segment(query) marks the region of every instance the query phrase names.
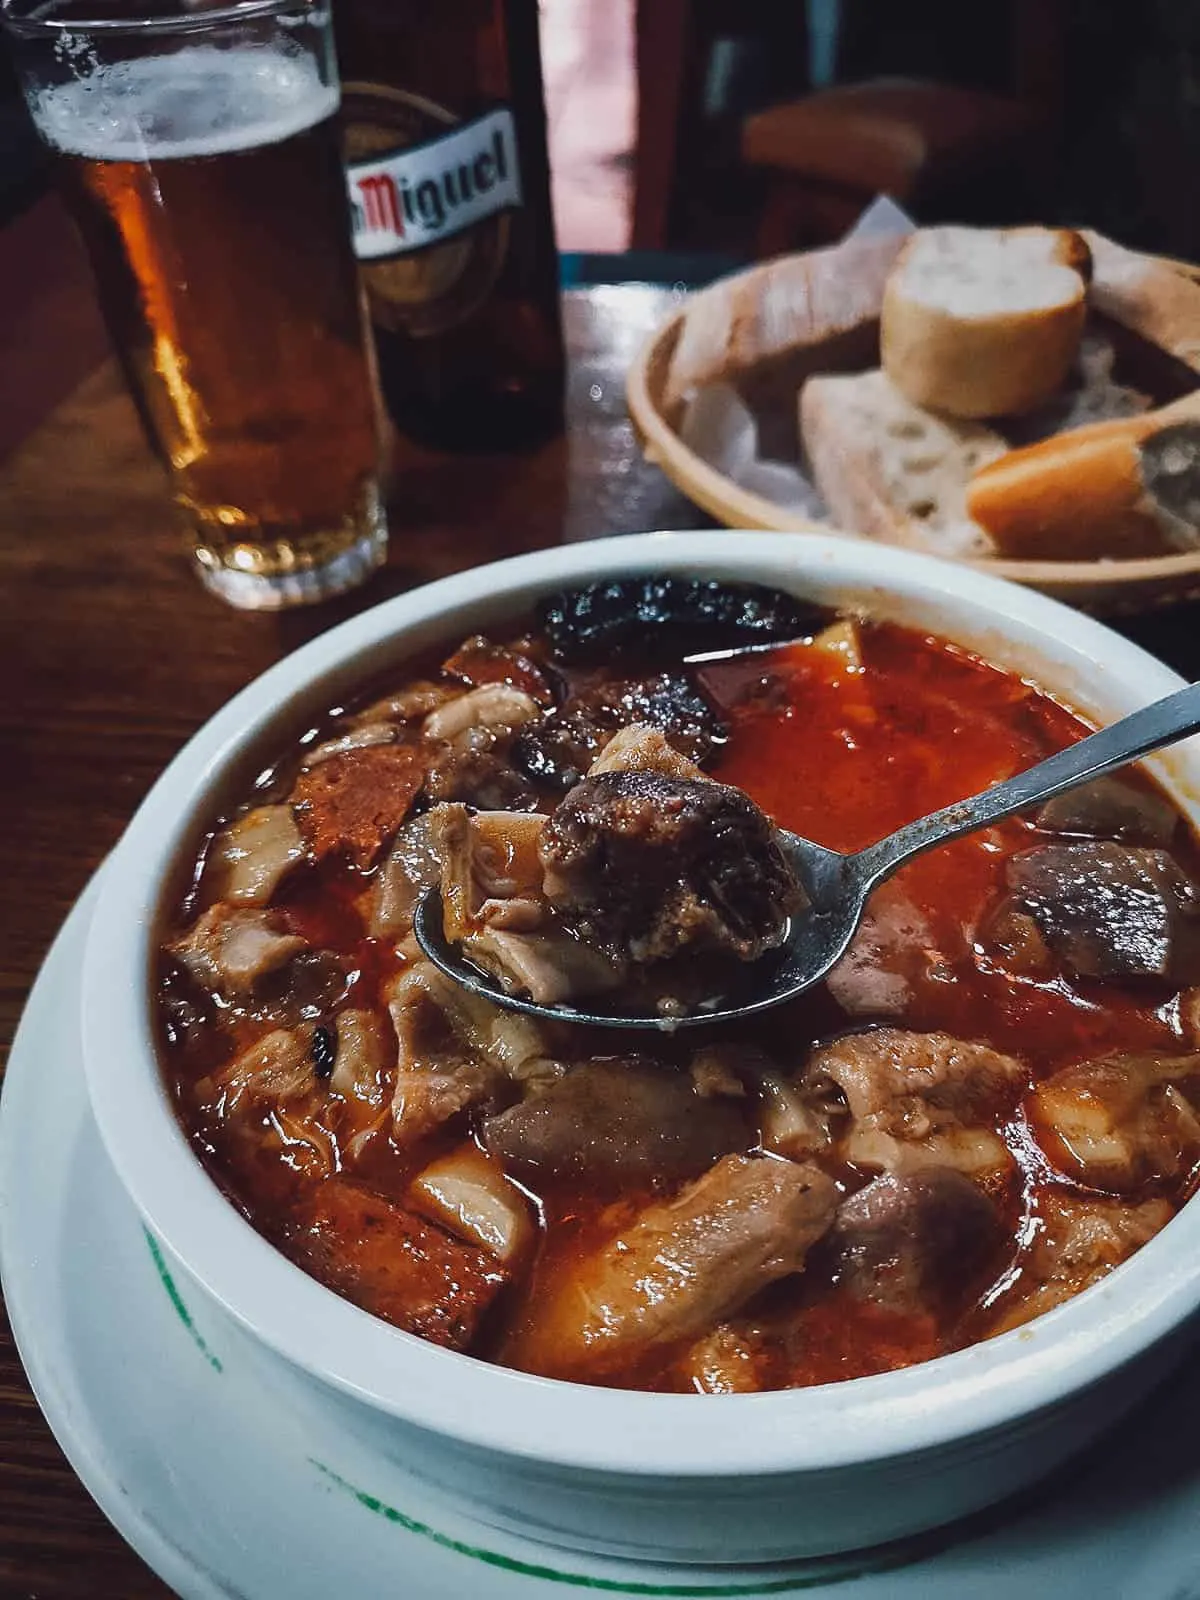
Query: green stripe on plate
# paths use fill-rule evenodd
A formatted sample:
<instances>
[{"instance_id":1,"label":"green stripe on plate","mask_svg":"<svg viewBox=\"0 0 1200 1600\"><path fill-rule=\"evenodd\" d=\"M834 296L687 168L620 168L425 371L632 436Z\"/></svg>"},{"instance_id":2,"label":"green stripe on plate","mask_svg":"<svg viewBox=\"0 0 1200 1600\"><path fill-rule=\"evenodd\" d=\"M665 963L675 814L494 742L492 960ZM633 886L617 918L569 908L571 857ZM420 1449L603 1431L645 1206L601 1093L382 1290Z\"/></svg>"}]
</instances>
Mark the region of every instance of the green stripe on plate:
<instances>
[{"instance_id":1,"label":"green stripe on plate","mask_svg":"<svg viewBox=\"0 0 1200 1600\"><path fill-rule=\"evenodd\" d=\"M893 1544L868 1557L848 1557L854 1565L817 1568L816 1563L808 1563L806 1571L782 1577L712 1583L660 1583L599 1577L515 1558L453 1538L352 1485L324 1463L310 1457L311 1464L332 1484L349 1495L362 1507L405 1529L457 1554L515 1574L596 1592L664 1597L698 1597L702 1600L720 1600L724 1597L755 1597L796 1592L852 1581L890 1571L919 1560L952 1539L926 1536Z\"/></svg>"},{"instance_id":2,"label":"green stripe on plate","mask_svg":"<svg viewBox=\"0 0 1200 1600\"><path fill-rule=\"evenodd\" d=\"M175 1311L200 1352L213 1370L219 1373L223 1372L223 1365L219 1358L211 1352L197 1329L163 1256L159 1243L149 1230L143 1227L143 1231L160 1280Z\"/></svg>"}]
</instances>

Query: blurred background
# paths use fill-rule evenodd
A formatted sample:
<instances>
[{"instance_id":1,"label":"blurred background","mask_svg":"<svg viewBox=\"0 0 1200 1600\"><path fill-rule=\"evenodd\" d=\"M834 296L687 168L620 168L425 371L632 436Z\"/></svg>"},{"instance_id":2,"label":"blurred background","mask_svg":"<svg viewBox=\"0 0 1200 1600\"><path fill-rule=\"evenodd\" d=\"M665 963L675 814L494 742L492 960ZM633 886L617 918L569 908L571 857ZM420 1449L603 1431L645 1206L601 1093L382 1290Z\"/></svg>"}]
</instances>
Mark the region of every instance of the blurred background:
<instances>
[{"instance_id":1,"label":"blurred background","mask_svg":"<svg viewBox=\"0 0 1200 1600\"><path fill-rule=\"evenodd\" d=\"M543 47L559 242L568 252L713 251L744 259L836 238L876 192L890 192L922 221L1084 221L1139 247L1193 259L1200 257L1200 2L1190 0L894 0L542 0ZM18 218L38 198L45 173L6 58L0 56L0 223Z\"/></svg>"},{"instance_id":2,"label":"blurred background","mask_svg":"<svg viewBox=\"0 0 1200 1600\"><path fill-rule=\"evenodd\" d=\"M836 238L875 192L890 192L923 221L1059 221L1091 224L1135 246L1194 259L1200 256L1200 4L1191 0L902 0L542 0L543 41L560 246L566 250L715 249L746 258Z\"/></svg>"}]
</instances>

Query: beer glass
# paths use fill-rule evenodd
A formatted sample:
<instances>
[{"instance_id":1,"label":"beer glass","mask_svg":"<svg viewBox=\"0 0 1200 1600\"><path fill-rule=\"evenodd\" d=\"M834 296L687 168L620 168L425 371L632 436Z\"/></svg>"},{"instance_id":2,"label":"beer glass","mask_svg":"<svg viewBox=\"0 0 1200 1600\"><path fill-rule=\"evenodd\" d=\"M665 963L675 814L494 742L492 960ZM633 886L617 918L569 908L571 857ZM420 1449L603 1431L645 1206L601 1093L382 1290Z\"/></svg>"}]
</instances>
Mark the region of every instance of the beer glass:
<instances>
[{"instance_id":1,"label":"beer glass","mask_svg":"<svg viewBox=\"0 0 1200 1600\"><path fill-rule=\"evenodd\" d=\"M237 5L205 6L190 0L1 0L33 122L58 157L60 180L91 257L105 320L152 444L166 465L201 577L208 587L237 607L271 609L326 597L357 584L384 559L387 538L379 482L379 440L337 122L339 95L328 0L247 0Z\"/></svg>"}]
</instances>

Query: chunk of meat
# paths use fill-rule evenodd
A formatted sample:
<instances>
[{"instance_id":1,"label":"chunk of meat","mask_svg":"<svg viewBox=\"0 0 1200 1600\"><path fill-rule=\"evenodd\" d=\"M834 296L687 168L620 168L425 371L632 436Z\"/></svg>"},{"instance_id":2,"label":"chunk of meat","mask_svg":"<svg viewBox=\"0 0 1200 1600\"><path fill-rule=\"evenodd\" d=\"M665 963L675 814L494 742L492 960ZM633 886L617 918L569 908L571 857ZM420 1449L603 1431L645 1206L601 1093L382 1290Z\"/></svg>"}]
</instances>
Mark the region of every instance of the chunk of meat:
<instances>
[{"instance_id":1,"label":"chunk of meat","mask_svg":"<svg viewBox=\"0 0 1200 1600\"><path fill-rule=\"evenodd\" d=\"M297 819L313 859L320 861L333 854L345 854L359 869L368 869L405 820L424 781L434 749L408 743L392 743L354 749L338 754L299 774L291 797Z\"/></svg>"},{"instance_id":2,"label":"chunk of meat","mask_svg":"<svg viewBox=\"0 0 1200 1600\"><path fill-rule=\"evenodd\" d=\"M660 730L669 745L693 763L701 764L726 737L726 729L715 711L686 676L665 673L645 679L621 679L602 683L573 695L565 704L522 731L511 751L516 765L536 781L564 792L581 779L616 732L635 723Z\"/></svg>"},{"instance_id":3,"label":"chunk of meat","mask_svg":"<svg viewBox=\"0 0 1200 1600\"><path fill-rule=\"evenodd\" d=\"M838 1281L855 1297L891 1310L912 1313L926 1312L942 1319L963 1311L983 1272L996 1265L1006 1232L999 1210L974 1183L954 1169L933 1167L906 1174L884 1173L842 1203L827 1240Z\"/></svg>"},{"instance_id":4,"label":"chunk of meat","mask_svg":"<svg viewBox=\"0 0 1200 1600\"><path fill-rule=\"evenodd\" d=\"M805 904L804 893L766 817L740 790L711 782L666 778L654 772L609 772L583 780L562 801L544 828L539 848L545 872L544 891L562 920L586 942L640 963L666 959L686 949L719 951L747 961L780 943L789 917Z\"/></svg>"},{"instance_id":5,"label":"chunk of meat","mask_svg":"<svg viewBox=\"0 0 1200 1600\"><path fill-rule=\"evenodd\" d=\"M807 1065L804 1082L814 1090L826 1079L843 1091L851 1119L842 1150L846 1160L864 1167L906 1172L930 1165L950 1166L975 1177L1009 1172L1013 1161L996 1125L1009 1114L1028 1083L1029 1071L1022 1062L979 1043L967 1042L942 1033L920 1033L891 1028L882 1028L844 1037L816 1051Z\"/></svg>"},{"instance_id":6,"label":"chunk of meat","mask_svg":"<svg viewBox=\"0 0 1200 1600\"><path fill-rule=\"evenodd\" d=\"M526 1321L512 1338L505 1357L512 1365L554 1376L600 1378L616 1365L626 1365L674 1343L694 1339L728 1317L765 1286L801 1270L811 1247L828 1229L837 1207L837 1187L820 1169L762 1157L728 1155L675 1198L652 1203L612 1241L578 1258L557 1276L545 1297L534 1296Z\"/></svg>"},{"instance_id":7,"label":"chunk of meat","mask_svg":"<svg viewBox=\"0 0 1200 1600\"><path fill-rule=\"evenodd\" d=\"M542 868L537 848L545 818L531 813L483 812L469 816L464 806L446 804L431 814L434 844L442 863L441 887L446 937L461 944L465 955L498 978L512 992L526 992L538 1003L548 1004L612 989L622 980L623 969L600 952L582 944L550 923L549 909L542 894Z\"/></svg>"},{"instance_id":8,"label":"chunk of meat","mask_svg":"<svg viewBox=\"0 0 1200 1600\"><path fill-rule=\"evenodd\" d=\"M1176 1180L1189 1174L1200 1161L1200 1054L1173 1057L1117 1055L1077 1063L1052 1075L1036 1087L1030 1101L1030 1119L1056 1165L1065 1174L1095 1188L1127 1193L1151 1180Z\"/></svg>"},{"instance_id":9,"label":"chunk of meat","mask_svg":"<svg viewBox=\"0 0 1200 1600\"><path fill-rule=\"evenodd\" d=\"M425 1167L409 1186L410 1203L453 1234L483 1248L503 1262L511 1263L528 1252L534 1241L535 1231L530 1200L505 1174L501 1166L484 1153L470 1140Z\"/></svg>"},{"instance_id":10,"label":"chunk of meat","mask_svg":"<svg viewBox=\"0 0 1200 1600\"><path fill-rule=\"evenodd\" d=\"M761 1141L764 1149L790 1159L799 1159L832 1149L846 1120L846 1105L828 1081L819 1078L811 1082L804 1076L765 1071L759 1074Z\"/></svg>"},{"instance_id":11,"label":"chunk of meat","mask_svg":"<svg viewBox=\"0 0 1200 1600\"><path fill-rule=\"evenodd\" d=\"M264 1122L263 1150L265 1154L285 1164L287 1169L314 1181L324 1181L342 1169L340 1152L329 1129L324 1124L320 1100L296 1104L278 1104L271 1109Z\"/></svg>"},{"instance_id":12,"label":"chunk of meat","mask_svg":"<svg viewBox=\"0 0 1200 1600\"><path fill-rule=\"evenodd\" d=\"M502 737L513 733L540 715L539 706L530 694L502 682L490 682L450 701L430 714L423 722L422 731L425 738L459 746L468 734L478 730Z\"/></svg>"},{"instance_id":13,"label":"chunk of meat","mask_svg":"<svg viewBox=\"0 0 1200 1600\"><path fill-rule=\"evenodd\" d=\"M406 822L396 834L388 855L379 872L372 892L370 918L370 933L377 938L403 938L411 932L413 912L422 892L440 883L442 872L442 859L440 847L440 824L436 809Z\"/></svg>"},{"instance_id":14,"label":"chunk of meat","mask_svg":"<svg viewBox=\"0 0 1200 1600\"><path fill-rule=\"evenodd\" d=\"M884 884L872 894L863 920L846 953L825 979L826 988L841 1008L850 1016L902 1017L913 999L915 989L947 961L945 953L938 948L927 917L895 881Z\"/></svg>"},{"instance_id":15,"label":"chunk of meat","mask_svg":"<svg viewBox=\"0 0 1200 1600\"><path fill-rule=\"evenodd\" d=\"M334 1021L334 1052L328 1080L330 1090L345 1097L374 1106L382 1106L388 1095L392 1052L383 1021L372 1012L356 1008L348 1008L338 1013Z\"/></svg>"},{"instance_id":16,"label":"chunk of meat","mask_svg":"<svg viewBox=\"0 0 1200 1600\"><path fill-rule=\"evenodd\" d=\"M282 1104L303 1099L317 1086L318 1078L313 1049L314 1030L310 1025L294 1029L273 1029L238 1054L216 1075L215 1084L225 1098L226 1109L233 1113L242 1102L251 1105Z\"/></svg>"},{"instance_id":17,"label":"chunk of meat","mask_svg":"<svg viewBox=\"0 0 1200 1600\"><path fill-rule=\"evenodd\" d=\"M498 1067L461 1040L455 1029L444 981L428 963L420 963L404 974L392 987L387 1004L398 1039L398 1063L392 1103L393 1137L402 1146L414 1143L464 1110L484 1101L494 1092L501 1075Z\"/></svg>"},{"instance_id":18,"label":"chunk of meat","mask_svg":"<svg viewBox=\"0 0 1200 1600\"><path fill-rule=\"evenodd\" d=\"M527 996L537 1004L556 1005L610 992L620 987L626 972L622 964L562 932L523 932L496 925L485 927L463 940L462 950L474 963L497 978L508 992Z\"/></svg>"},{"instance_id":19,"label":"chunk of meat","mask_svg":"<svg viewBox=\"0 0 1200 1600\"><path fill-rule=\"evenodd\" d=\"M389 988L387 1003L398 1041L398 1059L393 1101L393 1138L403 1146L416 1141L462 1111L487 1100L505 1075L520 1080L546 1072L547 1043L531 1018L505 1012L460 987L425 960L408 968Z\"/></svg>"},{"instance_id":20,"label":"chunk of meat","mask_svg":"<svg viewBox=\"0 0 1200 1600\"><path fill-rule=\"evenodd\" d=\"M459 1240L404 1208L335 1177L321 1184L303 1205L286 1239L287 1253L302 1267L345 1298L403 1330L449 1348L463 1351L470 1346L488 1309L506 1280L507 1272L494 1254Z\"/></svg>"},{"instance_id":21,"label":"chunk of meat","mask_svg":"<svg viewBox=\"0 0 1200 1600\"><path fill-rule=\"evenodd\" d=\"M194 979L209 992L233 996L249 996L268 975L275 973L308 947L300 936L285 930L278 915L261 909L238 909L218 902L202 914L184 936L172 942L167 948Z\"/></svg>"},{"instance_id":22,"label":"chunk of meat","mask_svg":"<svg viewBox=\"0 0 1200 1600\"><path fill-rule=\"evenodd\" d=\"M304 769L312 768L331 758L356 750L396 742L400 736L400 730L390 722L360 723L346 733L338 735L321 743L307 752L301 764Z\"/></svg>"},{"instance_id":23,"label":"chunk of meat","mask_svg":"<svg viewBox=\"0 0 1200 1600\"><path fill-rule=\"evenodd\" d=\"M527 993L538 1003L549 1004L613 989L622 981L623 968L602 952L584 945L553 924L542 891L542 868L538 848L545 818L534 813L482 812L469 816L464 806L441 806L433 813L442 864L441 886L446 937L461 943L465 954L514 993Z\"/></svg>"},{"instance_id":24,"label":"chunk of meat","mask_svg":"<svg viewBox=\"0 0 1200 1600\"><path fill-rule=\"evenodd\" d=\"M692 1056L688 1069L697 1093L703 1097L716 1096L747 1097L747 1080L752 1081L759 1072L770 1067L770 1060L762 1050L751 1044L725 1040L701 1046Z\"/></svg>"},{"instance_id":25,"label":"chunk of meat","mask_svg":"<svg viewBox=\"0 0 1200 1600\"><path fill-rule=\"evenodd\" d=\"M544 673L522 650L496 645L481 634L466 640L443 665L443 672L459 678L474 688L490 684L504 684L521 691L543 707L552 705L554 697Z\"/></svg>"},{"instance_id":26,"label":"chunk of meat","mask_svg":"<svg viewBox=\"0 0 1200 1600\"><path fill-rule=\"evenodd\" d=\"M288 872L305 858L305 848L290 807L284 804L255 807L236 818L215 836L205 864L206 891L218 899L234 905L259 907L267 904Z\"/></svg>"},{"instance_id":27,"label":"chunk of meat","mask_svg":"<svg viewBox=\"0 0 1200 1600\"><path fill-rule=\"evenodd\" d=\"M472 873L478 887L481 904L537 894L540 889L542 874L538 848L545 820L543 816L526 812L480 811L470 818L472 842Z\"/></svg>"},{"instance_id":28,"label":"chunk of meat","mask_svg":"<svg viewBox=\"0 0 1200 1600\"><path fill-rule=\"evenodd\" d=\"M659 729L635 723L618 731L603 747L588 770L588 776L596 776L605 772L641 771L658 773L669 778L702 780L704 776L699 766L672 747Z\"/></svg>"},{"instance_id":29,"label":"chunk of meat","mask_svg":"<svg viewBox=\"0 0 1200 1600\"><path fill-rule=\"evenodd\" d=\"M1019 907L1032 917L1055 957L1076 977L1107 979L1157 978L1180 984L1200 982L1200 893L1169 854L1161 850L1106 842L1084 842L1043 847L1011 857L1006 867L1007 883Z\"/></svg>"},{"instance_id":30,"label":"chunk of meat","mask_svg":"<svg viewBox=\"0 0 1200 1600\"><path fill-rule=\"evenodd\" d=\"M1164 795L1113 776L1106 776L1045 802L1035 815L1036 826L1049 832L1093 838L1119 840L1129 844L1166 847L1170 844L1178 825L1178 813Z\"/></svg>"},{"instance_id":31,"label":"chunk of meat","mask_svg":"<svg viewBox=\"0 0 1200 1600\"><path fill-rule=\"evenodd\" d=\"M1012 897L1004 897L980 926L978 933L979 947L1010 972L1021 976L1044 977L1054 973L1056 965L1055 959L1036 921Z\"/></svg>"},{"instance_id":32,"label":"chunk of meat","mask_svg":"<svg viewBox=\"0 0 1200 1600\"><path fill-rule=\"evenodd\" d=\"M351 718L353 727L363 727L385 722L407 724L422 720L440 707L461 696L466 692L460 683L437 683L427 680L418 680L374 702Z\"/></svg>"},{"instance_id":33,"label":"chunk of meat","mask_svg":"<svg viewBox=\"0 0 1200 1600\"><path fill-rule=\"evenodd\" d=\"M1038 1230L1014 1286L998 1304L998 1316L987 1332L990 1336L1016 1328L1058 1306L1104 1278L1152 1238L1171 1220L1172 1208L1166 1200L1151 1200L1137 1205L1049 1191L1041 1196L1038 1207Z\"/></svg>"},{"instance_id":34,"label":"chunk of meat","mask_svg":"<svg viewBox=\"0 0 1200 1600\"><path fill-rule=\"evenodd\" d=\"M488 811L530 811L536 809L538 802L536 790L523 774L515 769L508 757L492 748L468 746L464 748L447 748L433 758L425 780L425 792L431 803L460 802Z\"/></svg>"},{"instance_id":35,"label":"chunk of meat","mask_svg":"<svg viewBox=\"0 0 1200 1600\"><path fill-rule=\"evenodd\" d=\"M432 815L431 831L434 845L442 861L441 886L446 937L457 942L489 925L528 931L539 929L546 917L542 893L542 870L538 849L545 818L536 814L516 812L484 812L471 816L464 805L440 805Z\"/></svg>"},{"instance_id":36,"label":"chunk of meat","mask_svg":"<svg viewBox=\"0 0 1200 1600\"><path fill-rule=\"evenodd\" d=\"M896 1101L920 1100L925 1107L945 1111L969 1124L1009 1110L1029 1077L1024 1064L983 1044L960 1040L941 1032L921 1033L893 1028L879 1028L842 1037L816 1052L809 1064L810 1075L825 1074L844 1090L852 1116L863 1118L894 1107Z\"/></svg>"},{"instance_id":37,"label":"chunk of meat","mask_svg":"<svg viewBox=\"0 0 1200 1600\"><path fill-rule=\"evenodd\" d=\"M547 1175L607 1186L654 1184L673 1185L702 1173L724 1154L749 1148L756 1140L748 1104L738 1097L699 1094L690 1074L637 1058L596 1060L580 1064L483 1123L482 1138L486 1148L512 1168L535 1179Z\"/></svg>"},{"instance_id":38,"label":"chunk of meat","mask_svg":"<svg viewBox=\"0 0 1200 1600\"><path fill-rule=\"evenodd\" d=\"M283 971L262 985L262 998L256 1005L256 1012L285 1021L302 1019L313 1020L331 1011L345 998L353 977L353 969L347 959L330 950L306 948L298 953Z\"/></svg>"},{"instance_id":39,"label":"chunk of meat","mask_svg":"<svg viewBox=\"0 0 1200 1600\"><path fill-rule=\"evenodd\" d=\"M721 1323L691 1347L679 1361L676 1371L686 1386L700 1394L756 1393L762 1389L763 1341L755 1332Z\"/></svg>"}]
</instances>

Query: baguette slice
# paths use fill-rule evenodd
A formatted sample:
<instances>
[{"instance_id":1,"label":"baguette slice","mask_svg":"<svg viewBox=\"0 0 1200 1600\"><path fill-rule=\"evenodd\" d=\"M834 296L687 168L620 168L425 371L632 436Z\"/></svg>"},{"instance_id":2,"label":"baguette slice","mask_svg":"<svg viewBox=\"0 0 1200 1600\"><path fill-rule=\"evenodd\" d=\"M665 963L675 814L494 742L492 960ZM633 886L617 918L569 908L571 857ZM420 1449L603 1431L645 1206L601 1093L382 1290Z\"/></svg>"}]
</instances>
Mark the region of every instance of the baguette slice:
<instances>
[{"instance_id":1,"label":"baguette slice","mask_svg":"<svg viewBox=\"0 0 1200 1600\"><path fill-rule=\"evenodd\" d=\"M913 405L880 370L861 374L814 376L805 384L800 397L800 430L812 476L835 521L849 531L886 542L947 557L979 557L994 554L990 536L969 517L966 507L966 485L973 471L1005 455L1007 444L996 432L977 422L940 418Z\"/></svg>"},{"instance_id":2,"label":"baguette slice","mask_svg":"<svg viewBox=\"0 0 1200 1600\"><path fill-rule=\"evenodd\" d=\"M1044 402L1062 387L1078 351L1086 315L1086 282L1091 258L1083 238L1073 231L1036 228L985 230L954 226L921 230L907 243L886 283L881 320L882 364L890 379L914 404L955 417L976 419L1021 414Z\"/></svg>"},{"instance_id":3,"label":"baguette slice","mask_svg":"<svg viewBox=\"0 0 1200 1600\"><path fill-rule=\"evenodd\" d=\"M1074 560L1147 556L1200 545L1200 529L1196 527L1198 462L1200 458L1200 391L1164 407L1135 416L1072 430L1011 453L976 472L966 491L966 512L992 536L998 555L1019 559Z\"/></svg>"},{"instance_id":4,"label":"baguette slice","mask_svg":"<svg viewBox=\"0 0 1200 1600\"><path fill-rule=\"evenodd\" d=\"M878 320L886 278L907 236L899 234L852 239L827 249L783 257L754 270L723 279L690 298L664 384L663 405L669 412L678 408L694 389L716 381L729 381L779 359L800 356L807 347L817 346Z\"/></svg>"}]
</instances>

